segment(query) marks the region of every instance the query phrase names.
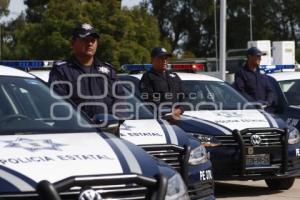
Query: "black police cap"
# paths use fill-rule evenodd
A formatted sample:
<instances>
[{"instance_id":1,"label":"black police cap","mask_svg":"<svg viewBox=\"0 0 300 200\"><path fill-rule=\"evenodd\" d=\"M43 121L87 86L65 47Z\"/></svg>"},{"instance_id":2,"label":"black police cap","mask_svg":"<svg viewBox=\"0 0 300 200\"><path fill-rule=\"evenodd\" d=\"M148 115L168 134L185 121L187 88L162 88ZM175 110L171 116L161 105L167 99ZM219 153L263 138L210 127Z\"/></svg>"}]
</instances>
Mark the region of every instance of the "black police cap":
<instances>
[{"instance_id":1,"label":"black police cap","mask_svg":"<svg viewBox=\"0 0 300 200\"><path fill-rule=\"evenodd\" d=\"M73 38L84 38L88 36L93 36L97 38L101 37L99 35L93 26L87 23L82 23L84 24L78 24L73 30L73 34L72 32Z\"/></svg>"},{"instance_id":2,"label":"black police cap","mask_svg":"<svg viewBox=\"0 0 300 200\"><path fill-rule=\"evenodd\" d=\"M266 55L266 53L264 53L261 51L256 47L252 47L247 50L247 55L250 55L255 56L253 55L259 56Z\"/></svg>"},{"instance_id":3,"label":"black police cap","mask_svg":"<svg viewBox=\"0 0 300 200\"><path fill-rule=\"evenodd\" d=\"M161 47L156 47L152 49L151 53L151 57L164 56L172 57L172 54L168 52L167 51L165 48Z\"/></svg>"}]
</instances>

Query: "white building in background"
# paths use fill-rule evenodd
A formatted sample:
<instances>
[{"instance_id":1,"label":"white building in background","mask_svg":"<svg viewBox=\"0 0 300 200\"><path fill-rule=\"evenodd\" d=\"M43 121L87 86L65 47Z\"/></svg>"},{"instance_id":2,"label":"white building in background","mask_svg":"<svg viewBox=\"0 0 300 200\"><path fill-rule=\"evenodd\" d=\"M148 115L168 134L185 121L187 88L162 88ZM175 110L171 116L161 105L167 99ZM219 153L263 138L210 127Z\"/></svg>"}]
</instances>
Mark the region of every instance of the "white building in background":
<instances>
[{"instance_id":1,"label":"white building in background","mask_svg":"<svg viewBox=\"0 0 300 200\"><path fill-rule=\"evenodd\" d=\"M259 40L255 41L248 41L248 45L247 43L248 48L252 47L256 47L266 54L266 55L262 56L261 63L261 65L292 65L296 64L295 55L295 41L273 41L271 47L271 41L269 40Z\"/></svg>"},{"instance_id":2,"label":"white building in background","mask_svg":"<svg viewBox=\"0 0 300 200\"><path fill-rule=\"evenodd\" d=\"M295 42L293 41L273 41L272 44L272 48L273 64L276 65L291 65L295 64Z\"/></svg>"}]
</instances>

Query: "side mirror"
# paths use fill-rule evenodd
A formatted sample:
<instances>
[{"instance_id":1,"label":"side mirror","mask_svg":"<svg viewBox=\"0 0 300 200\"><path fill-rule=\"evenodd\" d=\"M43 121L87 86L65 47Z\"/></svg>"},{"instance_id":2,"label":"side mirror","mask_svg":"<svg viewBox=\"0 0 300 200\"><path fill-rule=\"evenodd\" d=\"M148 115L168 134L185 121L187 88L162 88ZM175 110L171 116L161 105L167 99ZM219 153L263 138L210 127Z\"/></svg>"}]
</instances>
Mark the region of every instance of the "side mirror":
<instances>
[{"instance_id":1,"label":"side mirror","mask_svg":"<svg viewBox=\"0 0 300 200\"><path fill-rule=\"evenodd\" d=\"M95 115L95 121L100 127L102 131L108 132L118 136L120 136L119 128L120 126L124 121L119 119L115 116L108 114L99 114Z\"/></svg>"}]
</instances>

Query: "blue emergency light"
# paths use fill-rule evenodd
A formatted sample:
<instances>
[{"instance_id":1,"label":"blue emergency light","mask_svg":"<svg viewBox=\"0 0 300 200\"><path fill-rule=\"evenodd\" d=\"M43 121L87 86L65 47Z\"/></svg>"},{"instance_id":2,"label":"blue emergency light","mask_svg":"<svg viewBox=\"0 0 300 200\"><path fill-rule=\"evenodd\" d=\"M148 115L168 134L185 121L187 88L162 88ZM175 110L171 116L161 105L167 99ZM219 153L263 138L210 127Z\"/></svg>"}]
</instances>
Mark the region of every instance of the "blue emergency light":
<instances>
[{"instance_id":1,"label":"blue emergency light","mask_svg":"<svg viewBox=\"0 0 300 200\"><path fill-rule=\"evenodd\" d=\"M121 66L122 70L127 71L150 71L152 68L152 64L125 64Z\"/></svg>"},{"instance_id":2,"label":"blue emergency light","mask_svg":"<svg viewBox=\"0 0 300 200\"><path fill-rule=\"evenodd\" d=\"M1 60L0 63L0 65L2 65L17 68L25 70L32 69L39 69L44 67L45 66L45 62L42 60Z\"/></svg>"},{"instance_id":3,"label":"blue emergency light","mask_svg":"<svg viewBox=\"0 0 300 200\"><path fill-rule=\"evenodd\" d=\"M177 71L184 71L186 70L195 72L200 71L204 71L205 66L201 63L195 63L197 64L191 63L193 64L178 63L180 64L168 64L167 68L168 70ZM125 71L135 72L140 71L150 71L152 67L152 64L124 64L126 65L122 65L122 69Z\"/></svg>"},{"instance_id":4,"label":"blue emergency light","mask_svg":"<svg viewBox=\"0 0 300 200\"><path fill-rule=\"evenodd\" d=\"M295 71L295 65L260 65L260 70L266 73L271 73L285 71Z\"/></svg>"}]
</instances>

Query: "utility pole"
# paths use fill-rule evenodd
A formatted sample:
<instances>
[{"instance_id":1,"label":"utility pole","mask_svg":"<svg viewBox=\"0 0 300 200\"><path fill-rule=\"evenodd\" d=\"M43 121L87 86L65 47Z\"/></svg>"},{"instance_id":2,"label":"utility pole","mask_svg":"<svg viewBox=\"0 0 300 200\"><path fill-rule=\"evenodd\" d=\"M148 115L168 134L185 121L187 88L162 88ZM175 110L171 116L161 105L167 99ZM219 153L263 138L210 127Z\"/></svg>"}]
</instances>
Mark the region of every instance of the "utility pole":
<instances>
[{"instance_id":1,"label":"utility pole","mask_svg":"<svg viewBox=\"0 0 300 200\"><path fill-rule=\"evenodd\" d=\"M0 60L2 60L2 25L0 21Z\"/></svg>"},{"instance_id":2,"label":"utility pole","mask_svg":"<svg viewBox=\"0 0 300 200\"><path fill-rule=\"evenodd\" d=\"M250 22L249 21L250 25L250 41L253 41L253 37L252 22L252 8L253 0L249 0L249 16L250 14L249 18Z\"/></svg>"},{"instance_id":3,"label":"utility pole","mask_svg":"<svg viewBox=\"0 0 300 200\"><path fill-rule=\"evenodd\" d=\"M227 4L227 0L220 0L220 61L220 78L223 80L225 80L226 68L226 18Z\"/></svg>"},{"instance_id":4,"label":"utility pole","mask_svg":"<svg viewBox=\"0 0 300 200\"><path fill-rule=\"evenodd\" d=\"M217 10L216 12L217 6L216 7L217 0L214 0L214 21L215 37L215 50L216 66L216 71L220 71L219 66L218 51L218 43L217 28Z\"/></svg>"}]
</instances>

